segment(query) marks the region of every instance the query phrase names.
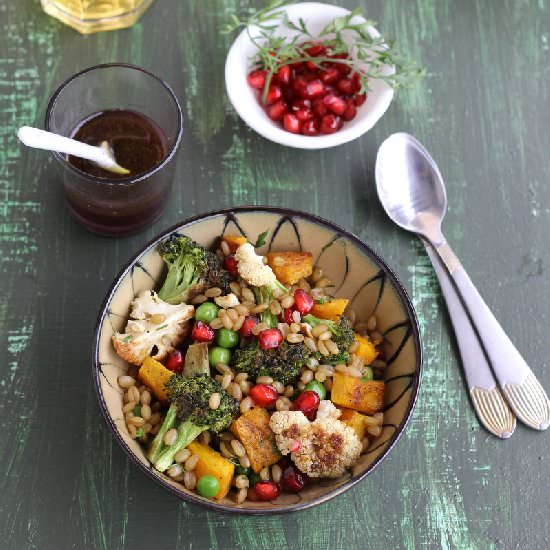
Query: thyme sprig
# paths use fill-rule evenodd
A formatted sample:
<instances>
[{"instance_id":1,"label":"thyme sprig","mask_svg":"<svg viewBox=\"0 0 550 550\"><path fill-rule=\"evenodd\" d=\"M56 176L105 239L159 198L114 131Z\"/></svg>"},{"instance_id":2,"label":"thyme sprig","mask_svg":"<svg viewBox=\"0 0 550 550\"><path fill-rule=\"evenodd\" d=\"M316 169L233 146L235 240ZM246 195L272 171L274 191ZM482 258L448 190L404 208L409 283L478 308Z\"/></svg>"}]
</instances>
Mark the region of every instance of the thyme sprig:
<instances>
[{"instance_id":1,"label":"thyme sprig","mask_svg":"<svg viewBox=\"0 0 550 550\"><path fill-rule=\"evenodd\" d=\"M242 28L246 29L247 34L258 50L252 59L252 63L267 71L266 81L263 92L263 100L265 101L272 78L282 66L303 62L311 62L320 68L325 63L339 63L347 65L354 71L358 73L361 85L360 94L369 91L369 79L382 80L395 89L411 85L424 75L424 70L401 55L394 41L386 40L382 37L371 36L369 29L377 24L369 19L359 22L353 19L363 14L359 7L346 15L336 18L329 22L317 36L312 36L304 19L291 20L283 8L287 5L292 4L294 0L271 0L264 8L245 20L233 14L230 21L223 29L226 34ZM312 56L308 51L312 44L324 46L329 55ZM297 33L291 37L281 36L276 33L282 27ZM395 69L392 74L388 74L387 67L392 65ZM339 54L350 54L345 58L334 58Z\"/></svg>"}]
</instances>

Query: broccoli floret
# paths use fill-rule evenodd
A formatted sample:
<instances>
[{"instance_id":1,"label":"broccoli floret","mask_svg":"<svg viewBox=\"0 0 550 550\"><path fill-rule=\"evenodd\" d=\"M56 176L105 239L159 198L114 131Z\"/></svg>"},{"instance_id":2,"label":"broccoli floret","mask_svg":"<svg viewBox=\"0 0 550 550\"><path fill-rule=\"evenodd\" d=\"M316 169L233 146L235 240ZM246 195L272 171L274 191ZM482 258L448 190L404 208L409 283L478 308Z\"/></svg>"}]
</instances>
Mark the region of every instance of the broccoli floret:
<instances>
[{"instance_id":1,"label":"broccoli floret","mask_svg":"<svg viewBox=\"0 0 550 550\"><path fill-rule=\"evenodd\" d=\"M277 348L263 350L256 340L244 347L236 350L232 355L231 365L236 371L248 373L251 379L255 379L260 376L269 376L285 385L294 382L299 375L301 368L306 364L310 356L310 351L306 346L300 343L291 344L284 340Z\"/></svg>"},{"instance_id":2,"label":"broccoli floret","mask_svg":"<svg viewBox=\"0 0 550 550\"><path fill-rule=\"evenodd\" d=\"M179 235L175 235L159 245L158 250L169 269L164 283L158 294L161 299L172 304L187 302L198 294L211 287L220 287L224 295L228 290L231 279L229 273L224 269L220 260L215 254L207 250L199 244L188 237Z\"/></svg>"},{"instance_id":3,"label":"broccoli floret","mask_svg":"<svg viewBox=\"0 0 550 550\"><path fill-rule=\"evenodd\" d=\"M320 360L325 364L337 365L338 364L346 363L349 358L349 349L355 338L353 329L346 317L342 315L338 322L318 318L310 314L302 317L302 322L307 323L313 327L320 324L324 324L328 326L332 336L332 341L338 345L339 353L328 356L324 356L320 352L316 352L315 357Z\"/></svg>"},{"instance_id":4,"label":"broccoli floret","mask_svg":"<svg viewBox=\"0 0 550 550\"><path fill-rule=\"evenodd\" d=\"M237 401L227 393L217 381L205 374L188 378L176 374L171 377L166 386L171 404L164 421L152 444L148 457L158 471L164 472L173 462L174 457L178 452L186 447L203 431L208 430L218 433L228 428L239 409ZM176 441L171 445L165 447L163 441L166 433L169 429L176 427L178 421ZM210 408L209 400L213 393L217 393L221 396L219 406L215 409Z\"/></svg>"},{"instance_id":5,"label":"broccoli floret","mask_svg":"<svg viewBox=\"0 0 550 550\"><path fill-rule=\"evenodd\" d=\"M256 302L258 304L268 304L272 301L273 297L273 290L270 286L266 286L260 287L252 287L253 292L255 296ZM269 308L260 313L260 321L266 323L269 328L275 328L278 323L278 319L276 315L272 314Z\"/></svg>"}]
</instances>

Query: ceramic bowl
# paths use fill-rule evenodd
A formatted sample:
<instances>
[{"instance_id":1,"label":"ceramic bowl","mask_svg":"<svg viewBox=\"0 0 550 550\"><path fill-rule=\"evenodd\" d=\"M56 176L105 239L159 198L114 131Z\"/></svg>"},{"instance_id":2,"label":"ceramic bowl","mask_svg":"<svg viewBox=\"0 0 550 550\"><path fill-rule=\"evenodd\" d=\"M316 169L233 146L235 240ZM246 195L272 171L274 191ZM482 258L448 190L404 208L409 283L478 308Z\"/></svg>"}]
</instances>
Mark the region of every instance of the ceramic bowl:
<instances>
[{"instance_id":1,"label":"ceramic bowl","mask_svg":"<svg viewBox=\"0 0 550 550\"><path fill-rule=\"evenodd\" d=\"M101 307L93 342L93 376L101 410L115 438L134 463L151 478L176 495L188 501L219 510L249 514L281 513L303 509L323 502L345 491L366 477L390 451L404 430L414 407L421 378L422 362L419 329L414 310L404 289L388 266L371 248L345 229L313 215L290 210L265 207L240 207L203 214L185 221L164 232L134 255L116 278ZM115 354L111 341L112 332L122 330L126 323L131 300L142 290L159 288L164 275L163 263L156 249L158 243L173 233L183 233L207 247L214 246L218 237L225 233L244 235L253 242L264 230L269 230L267 241L258 251L263 254L270 250L302 250L312 252L315 261L335 283L334 295L349 298L359 320L366 320L373 314L377 315L379 331L384 335L383 349L388 365L385 371L386 386L383 431L351 469L338 479L325 479L311 484L298 494L283 494L274 502L246 502L238 506L230 497L219 502L203 498L151 467L141 445L129 436L122 411L123 395L116 378L127 371L127 364Z\"/></svg>"},{"instance_id":2,"label":"ceramic bowl","mask_svg":"<svg viewBox=\"0 0 550 550\"><path fill-rule=\"evenodd\" d=\"M371 79L367 101L357 111L357 116L351 121L345 123L342 129L332 135L307 136L289 133L278 124L270 120L258 102L254 90L247 84L247 76L252 67L252 61L257 49L245 30L237 38L230 49L226 60L225 73L226 87L229 98L240 117L253 129L267 139L286 146L305 149L323 149L346 143L359 137L373 127L389 106L393 97L393 91L384 81ZM313 36L319 33L334 18L349 14L349 10L336 6L313 2L292 4L284 8L291 20L297 21L302 17ZM277 35L294 36L295 32L281 28ZM381 36L375 28L370 27L370 34L375 37ZM393 74L394 67L387 66L385 74ZM256 37L256 30L252 27L251 35ZM357 17L357 22L366 21L361 17Z\"/></svg>"}]
</instances>

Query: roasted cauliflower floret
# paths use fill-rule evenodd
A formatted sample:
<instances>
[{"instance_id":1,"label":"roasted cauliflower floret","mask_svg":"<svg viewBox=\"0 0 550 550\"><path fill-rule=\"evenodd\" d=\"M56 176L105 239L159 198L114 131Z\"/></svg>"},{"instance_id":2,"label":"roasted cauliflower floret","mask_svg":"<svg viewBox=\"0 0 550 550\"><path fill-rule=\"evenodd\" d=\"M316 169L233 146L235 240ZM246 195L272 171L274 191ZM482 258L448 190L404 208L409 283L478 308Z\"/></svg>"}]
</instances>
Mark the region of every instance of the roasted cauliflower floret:
<instances>
[{"instance_id":1,"label":"roasted cauliflower floret","mask_svg":"<svg viewBox=\"0 0 550 550\"><path fill-rule=\"evenodd\" d=\"M289 454L299 440L302 427L309 426L310 422L301 411L277 411L272 414L270 421L270 428L275 434L275 439L280 452L284 455Z\"/></svg>"},{"instance_id":2,"label":"roasted cauliflower floret","mask_svg":"<svg viewBox=\"0 0 550 550\"><path fill-rule=\"evenodd\" d=\"M277 446L283 455L291 454L291 458L298 469L312 478L318 478L327 477L336 478L343 474L345 470L356 462L363 447L355 431L335 417L339 412L330 401L324 400L321 412L328 415L311 422L299 411L280 411L273 413L270 422L270 426L275 435Z\"/></svg>"},{"instance_id":3,"label":"roasted cauliflower floret","mask_svg":"<svg viewBox=\"0 0 550 550\"><path fill-rule=\"evenodd\" d=\"M224 309L232 308L240 304L238 297L232 292L224 296L215 297L214 302L220 307Z\"/></svg>"},{"instance_id":4,"label":"roasted cauliflower floret","mask_svg":"<svg viewBox=\"0 0 550 550\"><path fill-rule=\"evenodd\" d=\"M267 286L271 288L278 288L283 291L287 290L277 279L275 274L270 266L264 264L262 256L256 254L254 247L249 243L245 243L238 247L235 256L239 275L250 285L258 287Z\"/></svg>"},{"instance_id":5,"label":"roasted cauliflower floret","mask_svg":"<svg viewBox=\"0 0 550 550\"><path fill-rule=\"evenodd\" d=\"M150 356L157 360L162 360L177 346L183 341L189 330L189 321L192 317L194 312L194 306L185 304L172 305L160 299L154 291L144 290L131 303L131 312L124 333L116 332L112 338L113 344L118 355L125 360L136 365L141 365L146 357Z\"/></svg>"},{"instance_id":6,"label":"roasted cauliflower floret","mask_svg":"<svg viewBox=\"0 0 550 550\"><path fill-rule=\"evenodd\" d=\"M330 400L321 400L317 412L316 419L318 420L324 418L332 418L337 419L341 416L342 412L337 408L335 406Z\"/></svg>"},{"instance_id":7,"label":"roasted cauliflower floret","mask_svg":"<svg viewBox=\"0 0 550 550\"><path fill-rule=\"evenodd\" d=\"M291 453L291 457L297 468L312 478L321 478L325 477L336 478L343 474L345 470L356 462L360 455L362 447L360 440L354 430L339 420L332 418L324 418L315 421L307 426L303 426L299 437L300 447Z\"/></svg>"}]
</instances>

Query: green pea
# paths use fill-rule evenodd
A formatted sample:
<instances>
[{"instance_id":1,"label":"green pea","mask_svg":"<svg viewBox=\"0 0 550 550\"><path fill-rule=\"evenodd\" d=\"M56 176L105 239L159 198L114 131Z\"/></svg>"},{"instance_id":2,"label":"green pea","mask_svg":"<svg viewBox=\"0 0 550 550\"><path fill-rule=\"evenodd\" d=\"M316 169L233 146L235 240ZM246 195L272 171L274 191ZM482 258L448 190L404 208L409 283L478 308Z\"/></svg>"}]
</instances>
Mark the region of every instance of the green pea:
<instances>
[{"instance_id":1,"label":"green pea","mask_svg":"<svg viewBox=\"0 0 550 550\"><path fill-rule=\"evenodd\" d=\"M374 376L374 373L372 368L370 367L365 367L361 378L362 381L368 381L373 380Z\"/></svg>"},{"instance_id":2,"label":"green pea","mask_svg":"<svg viewBox=\"0 0 550 550\"><path fill-rule=\"evenodd\" d=\"M231 351L223 347L212 347L209 351L209 362L211 366L215 366L217 364L221 363L225 364L229 364L231 357Z\"/></svg>"},{"instance_id":3,"label":"green pea","mask_svg":"<svg viewBox=\"0 0 550 550\"><path fill-rule=\"evenodd\" d=\"M211 498L215 497L218 493L220 488L219 481L215 476L211 475L204 475L199 479L197 485L198 494L204 497Z\"/></svg>"},{"instance_id":4,"label":"green pea","mask_svg":"<svg viewBox=\"0 0 550 550\"><path fill-rule=\"evenodd\" d=\"M324 400L326 396L326 390L323 384L320 382L316 380L312 380L306 384L305 389L306 390L311 390L316 392L319 396L320 400Z\"/></svg>"},{"instance_id":5,"label":"green pea","mask_svg":"<svg viewBox=\"0 0 550 550\"><path fill-rule=\"evenodd\" d=\"M239 340L239 334L235 331L225 328L220 328L217 333L217 341L218 345L224 348L233 348L238 344Z\"/></svg>"},{"instance_id":6,"label":"green pea","mask_svg":"<svg viewBox=\"0 0 550 550\"><path fill-rule=\"evenodd\" d=\"M217 305L211 302L205 302L198 306L195 312L195 319L202 321L206 323L209 323L218 316L219 308Z\"/></svg>"},{"instance_id":7,"label":"green pea","mask_svg":"<svg viewBox=\"0 0 550 550\"><path fill-rule=\"evenodd\" d=\"M251 487L262 480L263 479L259 476L260 475L253 472L249 474L249 483L250 487Z\"/></svg>"}]
</instances>

